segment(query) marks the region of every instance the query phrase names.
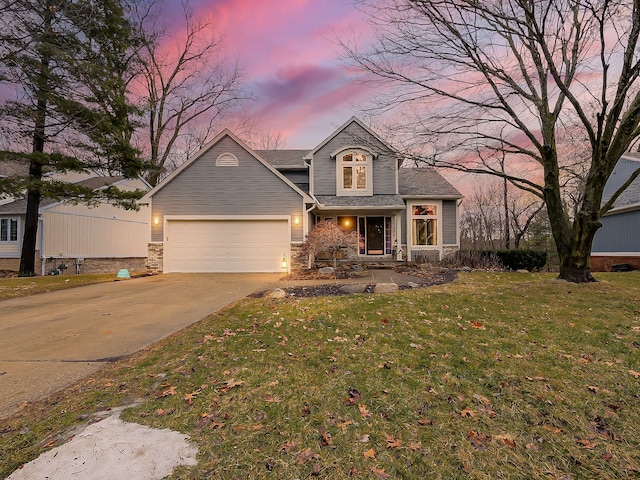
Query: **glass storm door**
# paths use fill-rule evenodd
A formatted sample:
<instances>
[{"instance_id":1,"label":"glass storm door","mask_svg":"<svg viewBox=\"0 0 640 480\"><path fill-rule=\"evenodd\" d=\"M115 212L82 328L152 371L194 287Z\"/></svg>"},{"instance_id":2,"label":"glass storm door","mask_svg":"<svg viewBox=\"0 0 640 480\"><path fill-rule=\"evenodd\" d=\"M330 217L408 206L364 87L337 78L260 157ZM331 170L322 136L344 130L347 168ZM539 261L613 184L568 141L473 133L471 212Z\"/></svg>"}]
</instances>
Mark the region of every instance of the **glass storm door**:
<instances>
[{"instance_id":1,"label":"glass storm door","mask_svg":"<svg viewBox=\"0 0 640 480\"><path fill-rule=\"evenodd\" d=\"M366 235L367 255L384 255L385 239L385 217L366 217Z\"/></svg>"}]
</instances>

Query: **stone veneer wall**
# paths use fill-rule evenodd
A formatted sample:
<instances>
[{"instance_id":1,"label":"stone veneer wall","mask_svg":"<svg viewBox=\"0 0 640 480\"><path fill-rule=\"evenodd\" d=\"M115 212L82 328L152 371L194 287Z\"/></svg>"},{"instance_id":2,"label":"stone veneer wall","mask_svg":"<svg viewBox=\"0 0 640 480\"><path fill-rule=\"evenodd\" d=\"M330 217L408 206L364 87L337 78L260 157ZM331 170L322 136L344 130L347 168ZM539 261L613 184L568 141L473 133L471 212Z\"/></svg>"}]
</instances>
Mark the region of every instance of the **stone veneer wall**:
<instances>
[{"instance_id":1,"label":"stone veneer wall","mask_svg":"<svg viewBox=\"0 0 640 480\"><path fill-rule=\"evenodd\" d=\"M111 273L116 274L121 269L126 269L131 273L145 271L145 258L136 258L85 258L81 264L79 270L80 274ZM48 275L50 271L62 264L67 265L67 268L63 270L62 275L76 274L76 258L48 258L43 260L45 265L44 274ZM0 259L0 270L5 270L17 272L19 271L20 258L16 259ZM41 275L43 259L39 257L39 251L36 257L35 271L36 275Z\"/></svg>"},{"instance_id":2,"label":"stone veneer wall","mask_svg":"<svg viewBox=\"0 0 640 480\"><path fill-rule=\"evenodd\" d=\"M612 271L611 266L618 264L629 264L633 270L640 270L640 256L590 256L590 262L591 270L594 272L603 272Z\"/></svg>"},{"instance_id":3,"label":"stone veneer wall","mask_svg":"<svg viewBox=\"0 0 640 480\"><path fill-rule=\"evenodd\" d=\"M294 270L307 269L308 265L308 256L304 252L304 244L300 243L291 243L291 261L290 270L293 271Z\"/></svg>"},{"instance_id":4,"label":"stone veneer wall","mask_svg":"<svg viewBox=\"0 0 640 480\"><path fill-rule=\"evenodd\" d=\"M163 243L159 242L153 242L148 244L148 255L145 266L148 274L159 274L163 272Z\"/></svg>"},{"instance_id":5,"label":"stone veneer wall","mask_svg":"<svg viewBox=\"0 0 640 480\"><path fill-rule=\"evenodd\" d=\"M120 269L126 269L131 273L145 272L145 258L139 257L133 257L131 258L85 258L79 266L79 274L86 274L111 273L116 275ZM76 258L49 258L45 260L45 275L49 275L49 272L61 264L67 265L67 268L63 270L62 275L71 275L77 273L76 266ZM41 271L39 268L37 272L39 275Z\"/></svg>"},{"instance_id":6,"label":"stone veneer wall","mask_svg":"<svg viewBox=\"0 0 640 480\"><path fill-rule=\"evenodd\" d=\"M19 269L20 263L20 258L0 258L0 270L10 271L18 273ZM42 259L40 256L40 252L36 250L35 265L35 271L36 275L40 275L41 271L42 263Z\"/></svg>"}]
</instances>

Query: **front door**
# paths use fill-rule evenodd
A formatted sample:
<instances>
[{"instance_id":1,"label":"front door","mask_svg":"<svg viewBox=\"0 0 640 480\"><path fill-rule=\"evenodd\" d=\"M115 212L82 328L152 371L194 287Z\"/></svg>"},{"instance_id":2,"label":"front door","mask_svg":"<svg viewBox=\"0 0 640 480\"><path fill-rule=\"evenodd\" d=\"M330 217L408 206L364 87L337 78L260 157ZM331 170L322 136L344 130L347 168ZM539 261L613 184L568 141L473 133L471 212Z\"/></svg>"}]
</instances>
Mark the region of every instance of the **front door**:
<instances>
[{"instance_id":1,"label":"front door","mask_svg":"<svg viewBox=\"0 0 640 480\"><path fill-rule=\"evenodd\" d=\"M366 235L367 255L384 255L385 237L385 233L384 229L385 225L385 217L366 217Z\"/></svg>"}]
</instances>

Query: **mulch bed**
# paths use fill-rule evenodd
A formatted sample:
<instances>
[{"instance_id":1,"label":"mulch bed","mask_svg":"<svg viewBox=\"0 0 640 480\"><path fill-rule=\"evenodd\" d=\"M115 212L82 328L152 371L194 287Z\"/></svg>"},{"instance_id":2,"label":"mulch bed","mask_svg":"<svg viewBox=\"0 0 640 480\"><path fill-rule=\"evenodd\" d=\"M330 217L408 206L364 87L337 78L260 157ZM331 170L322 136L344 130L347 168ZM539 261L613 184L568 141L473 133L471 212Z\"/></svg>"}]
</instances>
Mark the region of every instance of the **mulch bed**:
<instances>
[{"instance_id":1,"label":"mulch bed","mask_svg":"<svg viewBox=\"0 0 640 480\"><path fill-rule=\"evenodd\" d=\"M288 297L296 297L301 298L327 296L336 296L347 295L350 293L343 290L343 284L328 283L319 285L309 286L301 286L291 287L283 289ZM421 278L422 282L419 288L449 283L455 280L458 272L454 270L443 270L438 273L428 273L419 268L405 267L400 267L393 270L399 273ZM333 282L336 280L350 278L361 278L361 273L348 270L342 270L329 274L321 274L315 269L305 271L289 275L288 280L325 280ZM253 298L260 298L266 295L269 291L260 291L249 296ZM368 284L365 289L364 293L372 293L376 284ZM412 289L412 287L403 285L398 288L401 290Z\"/></svg>"}]
</instances>

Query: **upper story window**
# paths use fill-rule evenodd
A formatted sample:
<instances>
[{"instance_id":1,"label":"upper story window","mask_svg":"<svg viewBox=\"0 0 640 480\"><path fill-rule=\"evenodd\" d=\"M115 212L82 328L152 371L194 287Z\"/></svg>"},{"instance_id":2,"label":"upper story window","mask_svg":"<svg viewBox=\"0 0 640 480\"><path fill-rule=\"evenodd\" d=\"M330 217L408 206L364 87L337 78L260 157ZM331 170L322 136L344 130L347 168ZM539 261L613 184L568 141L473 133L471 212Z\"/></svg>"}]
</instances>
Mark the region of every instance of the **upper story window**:
<instances>
[{"instance_id":1,"label":"upper story window","mask_svg":"<svg viewBox=\"0 0 640 480\"><path fill-rule=\"evenodd\" d=\"M0 242L18 242L18 222L17 218L4 218L0 220Z\"/></svg>"},{"instance_id":2,"label":"upper story window","mask_svg":"<svg viewBox=\"0 0 640 480\"><path fill-rule=\"evenodd\" d=\"M371 156L361 151L355 150L348 150L341 153L336 157L337 191L337 195L373 195L372 168Z\"/></svg>"}]
</instances>

